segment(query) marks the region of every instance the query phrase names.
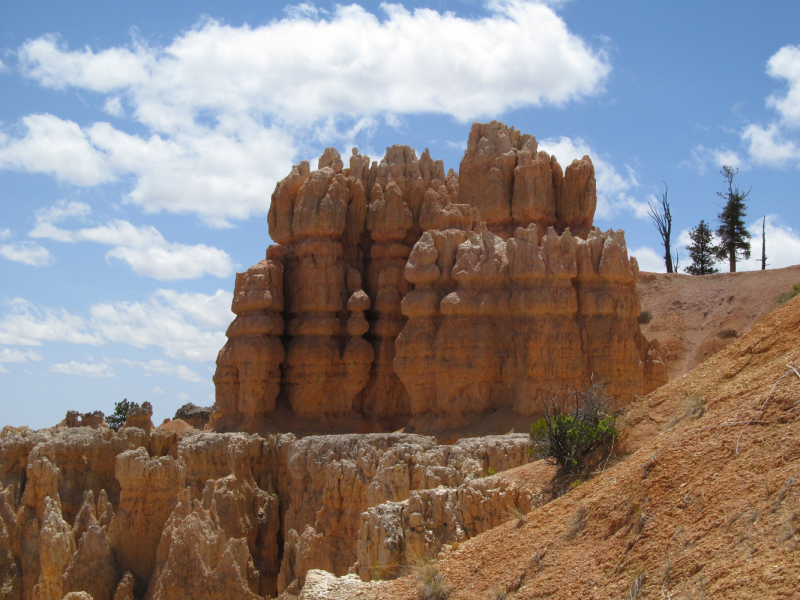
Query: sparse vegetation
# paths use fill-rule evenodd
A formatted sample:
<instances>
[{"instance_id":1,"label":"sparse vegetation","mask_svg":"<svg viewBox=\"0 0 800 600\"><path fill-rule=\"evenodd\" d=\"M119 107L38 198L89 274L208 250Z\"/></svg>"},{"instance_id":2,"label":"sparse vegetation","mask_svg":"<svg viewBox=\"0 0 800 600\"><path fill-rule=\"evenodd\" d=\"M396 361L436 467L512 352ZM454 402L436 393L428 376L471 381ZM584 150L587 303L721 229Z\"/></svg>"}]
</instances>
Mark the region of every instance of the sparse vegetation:
<instances>
[{"instance_id":1,"label":"sparse vegetation","mask_svg":"<svg viewBox=\"0 0 800 600\"><path fill-rule=\"evenodd\" d=\"M745 226L746 208L745 201L751 191L744 192L737 186L733 186L733 180L738 171L725 164L721 172L729 189L725 192L718 192L718 196L725 201L722 211L718 216L720 224L717 233L720 242L717 248L717 258L721 260L728 259L730 272L736 272L736 264L739 259L750 259L751 249L750 241L751 235Z\"/></svg>"},{"instance_id":2,"label":"sparse vegetation","mask_svg":"<svg viewBox=\"0 0 800 600\"><path fill-rule=\"evenodd\" d=\"M638 574L632 579L628 595L625 597L629 600L636 600L639 598L644 586L646 579L646 571Z\"/></svg>"},{"instance_id":3,"label":"sparse vegetation","mask_svg":"<svg viewBox=\"0 0 800 600\"><path fill-rule=\"evenodd\" d=\"M575 512L570 519L568 524L567 537L569 540L576 538L583 530L588 520L589 514L588 510L583 503L579 503Z\"/></svg>"},{"instance_id":4,"label":"sparse vegetation","mask_svg":"<svg viewBox=\"0 0 800 600\"><path fill-rule=\"evenodd\" d=\"M526 516L525 512L516 504L509 507L508 512L509 515L512 519L517 521L517 528L518 528L525 524L525 520Z\"/></svg>"},{"instance_id":5,"label":"sparse vegetation","mask_svg":"<svg viewBox=\"0 0 800 600\"><path fill-rule=\"evenodd\" d=\"M531 424L530 437L534 454L553 461L559 466L559 478L565 479L586 473L611 451L618 432L615 418L610 409L610 400L607 396L603 385L594 381L585 392L575 391L552 394L546 398L543 417Z\"/></svg>"},{"instance_id":6,"label":"sparse vegetation","mask_svg":"<svg viewBox=\"0 0 800 600\"><path fill-rule=\"evenodd\" d=\"M717 336L722 339L728 339L738 337L738 332L734 329L727 328L720 330L717 334Z\"/></svg>"},{"instance_id":7,"label":"sparse vegetation","mask_svg":"<svg viewBox=\"0 0 800 600\"><path fill-rule=\"evenodd\" d=\"M648 310L642 310L638 316L637 320L639 324L646 324L650 323L653 317L652 312Z\"/></svg>"},{"instance_id":8,"label":"sparse vegetation","mask_svg":"<svg viewBox=\"0 0 800 600\"><path fill-rule=\"evenodd\" d=\"M779 307L800 294L800 283L793 285L792 291L782 293L778 297L776 301Z\"/></svg>"},{"instance_id":9,"label":"sparse vegetation","mask_svg":"<svg viewBox=\"0 0 800 600\"><path fill-rule=\"evenodd\" d=\"M412 563L410 569L413 576L422 587L423 595L423 600L446 600L452 590L446 581L444 575L439 572L437 559L426 556L416 558Z\"/></svg>"},{"instance_id":10,"label":"sparse vegetation","mask_svg":"<svg viewBox=\"0 0 800 600\"><path fill-rule=\"evenodd\" d=\"M134 402L130 402L124 399L120 402L115 403L114 412L105 419L110 428L117 432L121 428L125 421L130 410L135 408L139 408L139 404Z\"/></svg>"}]
</instances>

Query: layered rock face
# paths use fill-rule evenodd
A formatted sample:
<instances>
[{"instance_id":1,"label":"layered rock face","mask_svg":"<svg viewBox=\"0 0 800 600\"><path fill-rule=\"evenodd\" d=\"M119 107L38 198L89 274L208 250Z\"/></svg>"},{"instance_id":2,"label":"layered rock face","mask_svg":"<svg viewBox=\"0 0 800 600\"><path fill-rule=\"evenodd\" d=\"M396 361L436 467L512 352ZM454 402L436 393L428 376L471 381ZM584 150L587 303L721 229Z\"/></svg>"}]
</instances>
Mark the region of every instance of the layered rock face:
<instances>
[{"instance_id":1,"label":"layered rock face","mask_svg":"<svg viewBox=\"0 0 800 600\"><path fill-rule=\"evenodd\" d=\"M496 122L473 124L459 174L448 172L425 151L419 159L409 146L392 146L378 164L354 150L346 168L337 150L326 149L315 172L304 160L275 188L269 213L270 236L276 243L267 250L267 259L237 277L233 311L238 315L228 332L229 341L220 353L215 378L220 428L243 427L273 410L278 397L284 397L300 418L355 415L390 420L393 427L423 414L480 414L504 406L526 415L539 409L541 395L601 379L622 403L667 381L658 348L644 340L635 321L640 309L634 288L639 268L628 257L622 232L601 232L593 228L597 188L591 159L586 155L563 170L555 158L540 150L534 137Z\"/></svg>"},{"instance_id":2,"label":"layered rock face","mask_svg":"<svg viewBox=\"0 0 800 600\"><path fill-rule=\"evenodd\" d=\"M489 472L500 472L528 463L526 435L463 440L453 445L437 445L435 438L406 434L384 434L295 437L292 433L267 436L155 428L149 432L131 425L115 433L107 427L70 427L64 424L49 430L5 429L0 434L0 586L3 598L20 600L82 598L82 592L97 600L273 597L287 589L300 590L310 569L324 569L337 575L361 571L359 558L377 553L379 534L398 524L381 521L370 534L362 514L387 503L404 502L427 490L462 487L478 481ZM467 526L465 536L479 531ZM373 541L363 553L364 539Z\"/></svg>"}]
</instances>

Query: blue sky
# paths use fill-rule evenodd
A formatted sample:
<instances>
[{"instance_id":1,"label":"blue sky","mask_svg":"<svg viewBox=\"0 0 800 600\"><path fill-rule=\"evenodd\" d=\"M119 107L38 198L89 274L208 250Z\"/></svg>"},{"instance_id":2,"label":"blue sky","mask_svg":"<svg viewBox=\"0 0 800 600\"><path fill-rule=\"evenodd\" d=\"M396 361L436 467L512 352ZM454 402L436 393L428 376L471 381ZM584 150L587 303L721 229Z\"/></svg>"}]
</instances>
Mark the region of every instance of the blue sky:
<instances>
[{"instance_id":1,"label":"blue sky","mask_svg":"<svg viewBox=\"0 0 800 600\"><path fill-rule=\"evenodd\" d=\"M668 185L678 245L701 219L715 224L723 163L739 167L738 184L751 191L748 224L767 216L767 252L774 268L800 263L799 169L800 157L800 2L528 2L521 0L474 2L432 0L397 4L292 4L257 2L3 2L0 11L0 424L47 426L59 421L67 409L111 411L118 400L152 401L158 422L184 403L212 404L214 359L224 340L235 273L261 260L269 242L266 215L273 186L301 159L315 160L328 145L347 153L353 145L377 160L391 143L409 144L457 169L472 120L498 119L532 135L564 165L587 152L594 158L598 180L598 227L625 229L629 248L644 269L659 270L659 239L646 214L646 205ZM754 247L760 249L760 228L753 227ZM739 268L756 268L754 259Z\"/></svg>"}]
</instances>

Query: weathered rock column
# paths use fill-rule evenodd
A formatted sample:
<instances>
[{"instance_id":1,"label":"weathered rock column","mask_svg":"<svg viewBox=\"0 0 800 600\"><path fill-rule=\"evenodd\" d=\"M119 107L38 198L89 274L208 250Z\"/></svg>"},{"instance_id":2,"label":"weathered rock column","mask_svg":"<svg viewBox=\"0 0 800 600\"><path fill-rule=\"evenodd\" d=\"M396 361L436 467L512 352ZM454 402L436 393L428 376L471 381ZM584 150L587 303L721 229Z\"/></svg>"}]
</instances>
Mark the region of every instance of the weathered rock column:
<instances>
[{"instance_id":1,"label":"weathered rock column","mask_svg":"<svg viewBox=\"0 0 800 600\"><path fill-rule=\"evenodd\" d=\"M280 388L280 365L286 356L279 337L284 332L284 324L281 312L284 308L283 293L283 268L279 261L266 259L242 273L237 273L232 309L237 316L226 332L228 341L219 353L214 381L216 388L216 404L224 417L235 416L253 417L273 411Z\"/></svg>"}]
</instances>

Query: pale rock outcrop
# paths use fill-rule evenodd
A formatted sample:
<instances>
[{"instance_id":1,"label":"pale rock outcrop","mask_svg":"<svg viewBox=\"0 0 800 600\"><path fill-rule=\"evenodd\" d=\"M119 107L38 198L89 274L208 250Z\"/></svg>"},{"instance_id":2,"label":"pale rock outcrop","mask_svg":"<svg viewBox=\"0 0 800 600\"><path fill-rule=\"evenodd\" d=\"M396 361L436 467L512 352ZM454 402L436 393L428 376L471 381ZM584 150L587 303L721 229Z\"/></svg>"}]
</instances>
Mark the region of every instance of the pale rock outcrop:
<instances>
[{"instance_id":1,"label":"pale rock outcrop","mask_svg":"<svg viewBox=\"0 0 800 600\"><path fill-rule=\"evenodd\" d=\"M435 555L446 545L464 541L511 520L517 520L545 501L542 485L551 478L554 469L542 463L528 466L540 472L540 476L529 477L532 482L541 481L542 486L523 483L502 473L484 478L472 479L456 487L439 486L433 489L412 491L407 499L400 502L388 502L368 508L361 516L358 545L358 561L353 568L365 581L375 579L378 573L382 579L402 575L404 567L420 557Z\"/></svg>"},{"instance_id":2,"label":"pale rock outcrop","mask_svg":"<svg viewBox=\"0 0 800 600\"><path fill-rule=\"evenodd\" d=\"M170 457L151 458L145 449L140 447L123 453L116 457L116 467L115 472L121 488L119 506L109 527L109 536L114 553L121 567L131 571L145 582L149 581L155 565L155 553L165 524L177 502L178 494L185 488L184 480L185 474L183 462Z\"/></svg>"},{"instance_id":3,"label":"pale rock outcrop","mask_svg":"<svg viewBox=\"0 0 800 600\"><path fill-rule=\"evenodd\" d=\"M285 548L277 590L282 591L296 578L302 583L308 569L321 569L343 575L357 560L361 515L368 507L406 499L415 490L432 489L442 485L456 487L469 480L479 478L491 469L499 471L528 463L528 437L521 435L462 440L451 446L438 446L433 438L406 434L372 434L366 435L324 436L304 438L291 447L288 457L288 472L291 478L284 521Z\"/></svg>"},{"instance_id":4,"label":"pale rock outcrop","mask_svg":"<svg viewBox=\"0 0 800 600\"><path fill-rule=\"evenodd\" d=\"M154 429L154 425L152 421L153 410L151 402L144 401L140 406L133 406L127 413L125 422L121 428L138 428L149 434Z\"/></svg>"},{"instance_id":5,"label":"pale rock outcrop","mask_svg":"<svg viewBox=\"0 0 800 600\"><path fill-rule=\"evenodd\" d=\"M213 411L211 407L199 407L190 402L180 407L176 412L174 419L179 419L198 430L203 430L205 426L209 423L210 418Z\"/></svg>"},{"instance_id":6,"label":"pale rock outcrop","mask_svg":"<svg viewBox=\"0 0 800 600\"><path fill-rule=\"evenodd\" d=\"M245 539L228 538L220 524L214 503L207 509L197 505L193 506L186 489L166 524L158 546L154 572L145 596L145 600L178 600L200 598L212 600L218 599L257 600L258 576L252 563Z\"/></svg>"},{"instance_id":7,"label":"pale rock outcrop","mask_svg":"<svg viewBox=\"0 0 800 600\"><path fill-rule=\"evenodd\" d=\"M37 600L61 600L64 594L62 575L76 550L76 546L71 528L63 519L58 501L46 496L44 502L45 506L40 535L38 542L41 549L40 554L38 582L33 589L32 599Z\"/></svg>"},{"instance_id":8,"label":"pale rock outcrop","mask_svg":"<svg viewBox=\"0 0 800 600\"><path fill-rule=\"evenodd\" d=\"M111 548L106 532L106 527L102 527L96 524L91 524L82 534L77 543L77 550L73 555L62 577L62 584L64 592L88 592L94 600L111 600L117 584L118 574L118 569L115 556Z\"/></svg>"},{"instance_id":9,"label":"pale rock outcrop","mask_svg":"<svg viewBox=\"0 0 800 600\"><path fill-rule=\"evenodd\" d=\"M323 570L312 570L307 573L306 583L297 600L354 600L366 598L382 598L382 589L388 585L384 582L364 582L356 575L345 575L338 577Z\"/></svg>"}]
</instances>

